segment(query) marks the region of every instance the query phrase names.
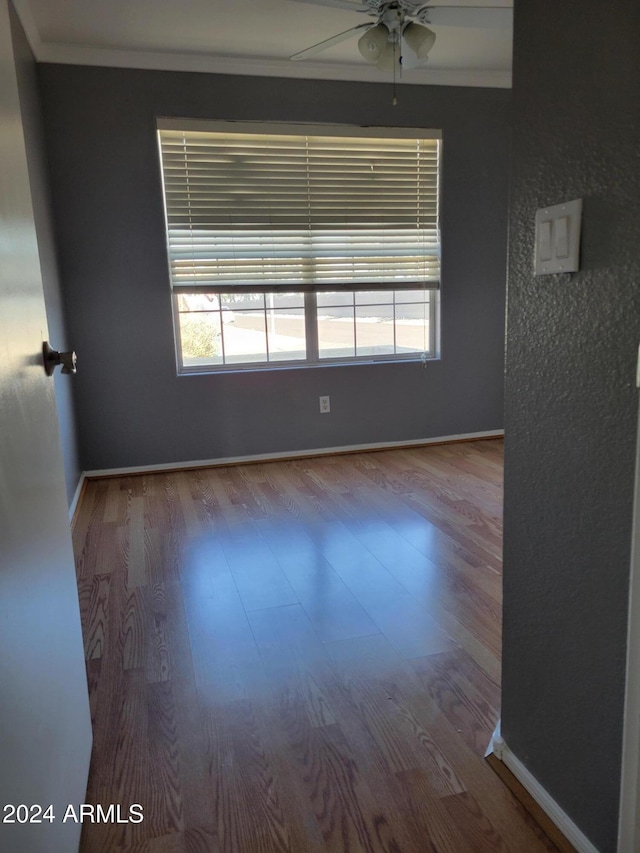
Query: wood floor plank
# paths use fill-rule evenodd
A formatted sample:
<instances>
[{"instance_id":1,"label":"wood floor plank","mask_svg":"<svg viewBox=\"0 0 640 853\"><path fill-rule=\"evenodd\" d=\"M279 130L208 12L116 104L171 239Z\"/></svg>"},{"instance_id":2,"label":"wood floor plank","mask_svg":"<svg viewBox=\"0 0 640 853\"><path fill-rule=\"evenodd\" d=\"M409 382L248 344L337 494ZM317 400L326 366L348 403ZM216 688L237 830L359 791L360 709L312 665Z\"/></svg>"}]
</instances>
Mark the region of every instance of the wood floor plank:
<instances>
[{"instance_id":1,"label":"wood floor plank","mask_svg":"<svg viewBox=\"0 0 640 853\"><path fill-rule=\"evenodd\" d=\"M499 713L501 570L501 441L484 442L133 476L88 482L74 521L74 543L94 738L87 803L142 804L145 818L142 824L84 824L81 853L489 853L547 853L555 847L484 761L483 752Z\"/></svg>"},{"instance_id":2,"label":"wood floor plank","mask_svg":"<svg viewBox=\"0 0 640 853\"><path fill-rule=\"evenodd\" d=\"M215 593L207 597L192 589L184 589L183 597L190 639L191 653L197 686L202 687L220 680L221 689L225 683L222 678L230 666L259 662L259 653L232 575L228 573L217 575Z\"/></svg>"},{"instance_id":3,"label":"wood floor plank","mask_svg":"<svg viewBox=\"0 0 640 853\"><path fill-rule=\"evenodd\" d=\"M121 643L123 659L123 666L124 670L144 669L146 661L147 601L146 588L135 587L124 592L123 617L121 625Z\"/></svg>"},{"instance_id":4,"label":"wood floor plank","mask_svg":"<svg viewBox=\"0 0 640 853\"><path fill-rule=\"evenodd\" d=\"M98 684L100 681L102 658L95 658L87 661L86 666L88 692L89 696L90 710L92 725L95 730L97 709Z\"/></svg>"},{"instance_id":5,"label":"wood floor plank","mask_svg":"<svg viewBox=\"0 0 640 853\"><path fill-rule=\"evenodd\" d=\"M472 563L466 553L462 557L454 543L410 510L400 510L383 504L379 509L380 515L366 522L348 522L357 536L419 602L421 607L433 617L444 632L476 659L497 682L500 678L500 612L499 575L489 567Z\"/></svg>"},{"instance_id":6,"label":"wood floor plank","mask_svg":"<svg viewBox=\"0 0 640 853\"><path fill-rule=\"evenodd\" d=\"M475 584L489 594L500 590L499 562L492 558L488 560L478 555L464 545L460 539L439 527L404 500L399 501L377 491L362 492L356 489L356 498L366 506L372 519L383 526L390 527L400 536L431 561L450 571L457 571L470 576ZM470 573L470 568L478 571Z\"/></svg>"},{"instance_id":7,"label":"wood floor plank","mask_svg":"<svg viewBox=\"0 0 640 853\"><path fill-rule=\"evenodd\" d=\"M105 575L94 575L91 582L89 599L86 608L81 607L85 653L86 660L101 658L107 638L108 624L108 609L110 582L110 574Z\"/></svg>"},{"instance_id":8,"label":"wood floor plank","mask_svg":"<svg viewBox=\"0 0 640 853\"><path fill-rule=\"evenodd\" d=\"M132 497L129 516L127 559L127 585L131 588L145 586L147 581L145 554L144 513L144 497Z\"/></svg>"},{"instance_id":9,"label":"wood floor plank","mask_svg":"<svg viewBox=\"0 0 640 853\"><path fill-rule=\"evenodd\" d=\"M313 728L335 724L335 718L328 695L321 688L321 677L330 674L330 659L301 604L287 606L253 611L248 614L252 630L260 651L266 674L279 691L283 683L289 684L299 697L306 711L309 723Z\"/></svg>"},{"instance_id":10,"label":"wood floor plank","mask_svg":"<svg viewBox=\"0 0 640 853\"><path fill-rule=\"evenodd\" d=\"M256 523L321 639L327 642L379 632L378 628L359 602L320 553L311 538L291 522L270 520Z\"/></svg>"},{"instance_id":11,"label":"wood floor plank","mask_svg":"<svg viewBox=\"0 0 640 853\"><path fill-rule=\"evenodd\" d=\"M196 537L199 533L202 527L202 520L192 493L192 476L191 472L185 471L175 473L175 478L177 493L180 499L179 505L183 516L184 525L187 537L192 538Z\"/></svg>"},{"instance_id":12,"label":"wood floor plank","mask_svg":"<svg viewBox=\"0 0 640 853\"><path fill-rule=\"evenodd\" d=\"M479 697L473 688L455 668L454 655L444 654L413 660L413 666L433 703L444 715L473 751L479 754L485 749L497 722L497 709L492 708Z\"/></svg>"},{"instance_id":13,"label":"wood floor plank","mask_svg":"<svg viewBox=\"0 0 640 853\"><path fill-rule=\"evenodd\" d=\"M124 523L127 509L127 495L120 490L118 479L109 482L106 497L103 513L103 521L106 523Z\"/></svg>"},{"instance_id":14,"label":"wood floor plank","mask_svg":"<svg viewBox=\"0 0 640 853\"><path fill-rule=\"evenodd\" d=\"M443 750L415 714L411 711L394 682L406 666L382 634L339 643L330 644L327 648L340 678L337 698L333 701L347 714L339 716L343 730L355 716L355 725L349 726L350 740L359 740L359 733L366 731L372 738L372 744L363 744L363 750L370 754L379 750L383 762L377 773L401 772L408 769L421 768L429 778L434 795L445 796L462 792L465 787ZM391 738L390 750L385 744Z\"/></svg>"},{"instance_id":15,"label":"wood floor plank","mask_svg":"<svg viewBox=\"0 0 640 853\"><path fill-rule=\"evenodd\" d=\"M298 603L298 598L276 559L266 543L248 521L242 536L227 536L223 542L224 552L244 607L248 610L252 610Z\"/></svg>"},{"instance_id":16,"label":"wood floor plank","mask_svg":"<svg viewBox=\"0 0 640 853\"><path fill-rule=\"evenodd\" d=\"M127 813L131 804L143 804L145 819L139 824L109 822L83 825L82 849L94 853L107 853L143 841L148 834L155 835L157 823L155 814L149 807L152 801L153 782L150 777L147 744L147 721L144 674L141 670L121 671L118 675L113 668L110 674L109 691L98 691L98 701L103 706L98 708L95 725L100 731L100 738L95 738L89 782L85 802L93 804L120 804L123 812ZM107 761L99 761L99 754L109 756Z\"/></svg>"},{"instance_id":17,"label":"wood floor plank","mask_svg":"<svg viewBox=\"0 0 640 853\"><path fill-rule=\"evenodd\" d=\"M92 551L96 546L102 531L102 521L108 493L108 487L104 481L87 481L82 496L82 512L76 510L72 531L72 538L74 550L76 557L76 567L78 578L88 573L84 565L87 558L91 558ZM94 571L92 565L90 571Z\"/></svg>"},{"instance_id":18,"label":"wood floor plank","mask_svg":"<svg viewBox=\"0 0 640 853\"><path fill-rule=\"evenodd\" d=\"M281 711L292 702L300 702L299 707L303 707L301 701L293 697L291 690L285 687L282 693L271 694L270 701L254 702L256 719L273 773L273 783L280 795L280 800L283 816L288 828L289 840L294 851L303 850L313 853L323 853L326 849L320 827L310 810L304 789L303 778L306 774L306 765L297 763L292 752L288 735L288 720L297 718Z\"/></svg>"},{"instance_id":19,"label":"wood floor plank","mask_svg":"<svg viewBox=\"0 0 640 853\"><path fill-rule=\"evenodd\" d=\"M487 850L506 850L506 845L472 795L466 791L446 798L441 801L453 824L463 828L464 838L475 853L482 853Z\"/></svg>"},{"instance_id":20,"label":"wood floor plank","mask_svg":"<svg viewBox=\"0 0 640 853\"><path fill-rule=\"evenodd\" d=\"M327 851L334 853L346 850L366 851L372 853L379 851L399 851L403 849L396 840L386 815L375 801L362 776L360 769L350 753L348 745L340 728L336 725L320 729L296 725L292 719L291 732L291 746L297 762L307 764L303 781L309 804L321 828Z\"/></svg>"},{"instance_id":21,"label":"wood floor plank","mask_svg":"<svg viewBox=\"0 0 640 853\"><path fill-rule=\"evenodd\" d=\"M170 680L146 685L146 699L148 719L149 765L150 773L153 780L152 792L153 798L150 807L156 816L157 821L166 833L179 832L184 828L182 794L180 779L180 759L174 694Z\"/></svg>"},{"instance_id":22,"label":"wood floor plank","mask_svg":"<svg viewBox=\"0 0 640 853\"><path fill-rule=\"evenodd\" d=\"M209 836L205 830L215 827L213 805L210 794L212 784L210 762L204 737L205 725L205 711L197 690L186 615L180 587L172 587L172 595L167 597L165 630L171 657L171 680L175 702L175 717L179 755L180 787L182 798L183 819L185 827L185 845L190 830L194 830L194 840L199 837L197 830L202 829L204 838Z\"/></svg>"},{"instance_id":23,"label":"wood floor plank","mask_svg":"<svg viewBox=\"0 0 640 853\"><path fill-rule=\"evenodd\" d=\"M235 703L231 739L236 771L240 779L245 802L250 802L255 820L256 831L260 840L260 849L277 851L277 853L296 853L287 823L284 818L280 800L280 796L268 755L263 746L261 738L262 734L257 723L252 703L245 701Z\"/></svg>"},{"instance_id":24,"label":"wood floor plank","mask_svg":"<svg viewBox=\"0 0 640 853\"><path fill-rule=\"evenodd\" d=\"M214 824L222 853L231 853L236 850L252 850L257 843L259 835L254 816L241 776L237 771L233 743L233 728L235 717L235 702L228 705L212 707L205 715L205 730L206 746L211 768L210 796L212 801L214 813Z\"/></svg>"},{"instance_id":25,"label":"wood floor plank","mask_svg":"<svg viewBox=\"0 0 640 853\"><path fill-rule=\"evenodd\" d=\"M442 851L458 851L462 853L473 850L470 840L461 828L451 820L441 801L434 798L429 781L425 773L418 769L398 773L396 777L401 784L408 813L420 828L425 839L425 849L438 853Z\"/></svg>"},{"instance_id":26,"label":"wood floor plank","mask_svg":"<svg viewBox=\"0 0 640 853\"><path fill-rule=\"evenodd\" d=\"M168 681L172 675L171 656L171 643L167 628L167 621L166 608L159 605L160 593L158 587L154 591L155 605L147 612L147 620L145 668L147 683L155 683ZM166 594L162 590L162 598Z\"/></svg>"},{"instance_id":27,"label":"wood floor plank","mask_svg":"<svg viewBox=\"0 0 640 853\"><path fill-rule=\"evenodd\" d=\"M372 620L404 657L414 657L442 652L451 648L451 641L429 614L424 611L406 590L368 549L363 546L344 524L332 521L325 523L322 529L313 535L320 551Z\"/></svg>"}]
</instances>

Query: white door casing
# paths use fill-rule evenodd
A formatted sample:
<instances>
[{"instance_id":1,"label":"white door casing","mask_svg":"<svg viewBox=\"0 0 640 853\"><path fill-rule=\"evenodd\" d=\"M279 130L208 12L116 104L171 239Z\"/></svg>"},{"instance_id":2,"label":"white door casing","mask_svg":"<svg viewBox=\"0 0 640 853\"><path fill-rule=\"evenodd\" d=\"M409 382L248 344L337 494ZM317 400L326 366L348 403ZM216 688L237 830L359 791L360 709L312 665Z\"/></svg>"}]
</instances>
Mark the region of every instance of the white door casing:
<instances>
[{"instance_id":1,"label":"white door casing","mask_svg":"<svg viewBox=\"0 0 640 853\"><path fill-rule=\"evenodd\" d=\"M627 656L621 784L618 853L638 853L640 849L640 647L640 405L639 408L634 498L632 535L628 627ZM639 381L635 384L640 385L640 350L638 360Z\"/></svg>"}]
</instances>

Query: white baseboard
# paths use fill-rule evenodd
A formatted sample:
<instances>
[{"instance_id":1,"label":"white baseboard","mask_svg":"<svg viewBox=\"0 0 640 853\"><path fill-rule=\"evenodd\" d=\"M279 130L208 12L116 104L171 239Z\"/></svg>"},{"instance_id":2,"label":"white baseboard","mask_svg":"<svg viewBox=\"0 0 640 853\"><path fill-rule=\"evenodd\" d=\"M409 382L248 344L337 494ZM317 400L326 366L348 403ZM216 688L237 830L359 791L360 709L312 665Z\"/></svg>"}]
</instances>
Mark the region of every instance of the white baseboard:
<instances>
[{"instance_id":1,"label":"white baseboard","mask_svg":"<svg viewBox=\"0 0 640 853\"><path fill-rule=\"evenodd\" d=\"M81 474L69 508L69 520L72 522L84 484L86 477L85 471L81 473Z\"/></svg>"},{"instance_id":2,"label":"white baseboard","mask_svg":"<svg viewBox=\"0 0 640 853\"><path fill-rule=\"evenodd\" d=\"M502 762L523 786L560 831L579 853L600 853L597 849L519 759L511 751L500 734L500 724L499 722L488 751L493 753Z\"/></svg>"},{"instance_id":3,"label":"white baseboard","mask_svg":"<svg viewBox=\"0 0 640 853\"><path fill-rule=\"evenodd\" d=\"M96 478L112 476L124 476L132 474L155 473L174 470L194 469L208 467L219 467L237 464L285 459L313 457L347 453L352 453L436 444L441 444L504 437L504 430L489 431L439 437L391 442L384 442L321 448L305 450L261 454L167 463L119 468L92 470L83 472L83 478Z\"/></svg>"}]
</instances>

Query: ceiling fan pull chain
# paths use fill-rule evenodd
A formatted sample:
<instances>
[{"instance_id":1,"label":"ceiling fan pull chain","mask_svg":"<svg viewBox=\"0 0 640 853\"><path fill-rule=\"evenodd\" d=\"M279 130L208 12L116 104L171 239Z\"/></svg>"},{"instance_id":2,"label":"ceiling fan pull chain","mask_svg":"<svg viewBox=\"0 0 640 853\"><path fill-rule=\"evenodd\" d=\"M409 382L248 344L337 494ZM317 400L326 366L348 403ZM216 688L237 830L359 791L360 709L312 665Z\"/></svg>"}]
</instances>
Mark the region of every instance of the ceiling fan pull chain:
<instances>
[{"instance_id":1,"label":"ceiling fan pull chain","mask_svg":"<svg viewBox=\"0 0 640 853\"><path fill-rule=\"evenodd\" d=\"M394 39L393 46L393 89L392 106L397 106L396 87L396 67L397 63L396 50L396 42Z\"/></svg>"}]
</instances>

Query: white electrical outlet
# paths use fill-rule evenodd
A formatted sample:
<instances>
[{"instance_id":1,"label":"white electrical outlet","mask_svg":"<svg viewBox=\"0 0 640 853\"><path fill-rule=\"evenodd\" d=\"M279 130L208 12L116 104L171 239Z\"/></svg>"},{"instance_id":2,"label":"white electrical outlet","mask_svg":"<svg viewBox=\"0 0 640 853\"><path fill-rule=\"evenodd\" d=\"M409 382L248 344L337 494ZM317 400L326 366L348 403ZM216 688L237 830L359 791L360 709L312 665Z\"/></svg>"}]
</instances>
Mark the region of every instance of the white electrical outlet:
<instances>
[{"instance_id":1,"label":"white electrical outlet","mask_svg":"<svg viewBox=\"0 0 640 853\"><path fill-rule=\"evenodd\" d=\"M330 413L330 398L327 394L327 396L319 396L320 412L323 413Z\"/></svg>"}]
</instances>

